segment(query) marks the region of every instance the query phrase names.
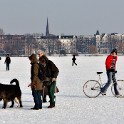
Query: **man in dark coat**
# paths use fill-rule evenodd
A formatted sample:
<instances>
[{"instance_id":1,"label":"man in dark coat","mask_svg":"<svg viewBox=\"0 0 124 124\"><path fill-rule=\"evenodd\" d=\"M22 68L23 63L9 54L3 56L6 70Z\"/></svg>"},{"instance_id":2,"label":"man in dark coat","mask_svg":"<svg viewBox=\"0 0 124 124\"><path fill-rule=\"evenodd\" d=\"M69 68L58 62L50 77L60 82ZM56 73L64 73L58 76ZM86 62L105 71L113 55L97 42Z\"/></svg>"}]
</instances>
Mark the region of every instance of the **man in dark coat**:
<instances>
[{"instance_id":1,"label":"man in dark coat","mask_svg":"<svg viewBox=\"0 0 124 124\"><path fill-rule=\"evenodd\" d=\"M56 85L56 81L59 71L59 70L54 63L50 60L49 61L47 57L43 55L43 56L39 58L39 62L45 67L46 74L46 78L44 82L44 84L47 82L52 82L47 86L48 88L48 93L50 100L50 106L49 104L48 108L52 108L55 107L55 98L54 100L55 96L54 94L55 92Z\"/></svg>"},{"instance_id":2,"label":"man in dark coat","mask_svg":"<svg viewBox=\"0 0 124 124\"><path fill-rule=\"evenodd\" d=\"M11 62L11 60L9 56L9 53L8 55L7 53L6 58L4 63L6 63L6 70L9 70L10 69L9 66Z\"/></svg>"}]
</instances>

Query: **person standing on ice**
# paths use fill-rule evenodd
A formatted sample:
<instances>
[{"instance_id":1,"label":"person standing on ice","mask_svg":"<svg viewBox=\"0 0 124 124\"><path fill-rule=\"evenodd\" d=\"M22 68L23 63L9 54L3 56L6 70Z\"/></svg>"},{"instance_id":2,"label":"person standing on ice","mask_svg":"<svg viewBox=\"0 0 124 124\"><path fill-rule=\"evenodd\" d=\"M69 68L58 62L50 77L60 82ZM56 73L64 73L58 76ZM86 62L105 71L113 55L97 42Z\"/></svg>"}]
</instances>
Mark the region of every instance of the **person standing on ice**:
<instances>
[{"instance_id":1,"label":"person standing on ice","mask_svg":"<svg viewBox=\"0 0 124 124\"><path fill-rule=\"evenodd\" d=\"M11 60L9 54L8 55L7 53L6 58L4 63L6 64L6 71L9 70L10 70L9 64L10 66Z\"/></svg>"},{"instance_id":2,"label":"person standing on ice","mask_svg":"<svg viewBox=\"0 0 124 124\"><path fill-rule=\"evenodd\" d=\"M44 85L42 96L43 100L43 103L46 103L47 102L47 98L48 92L47 94L48 88L48 87ZM45 55L44 51L40 50L37 51L38 56L39 60L43 55L47 61L48 59L46 55ZM55 93L59 92L59 90L57 86L55 88ZM40 65L40 62L39 63Z\"/></svg>"},{"instance_id":3,"label":"person standing on ice","mask_svg":"<svg viewBox=\"0 0 124 124\"><path fill-rule=\"evenodd\" d=\"M43 55L47 58L45 59L48 59L45 54L44 51L40 50L38 50L37 54L38 52L38 58L42 57ZM47 102L46 96L47 98L47 96L43 94L43 103Z\"/></svg>"},{"instance_id":4,"label":"person standing on ice","mask_svg":"<svg viewBox=\"0 0 124 124\"><path fill-rule=\"evenodd\" d=\"M55 107L55 94L54 96L56 85L56 81L59 71L59 70L55 64L50 60L47 58L45 57L47 56L43 56L39 58L39 62L45 67L46 77L45 81L44 79L44 85L46 81L47 82L50 82L48 86L47 84L49 99L50 97L50 106L49 104L48 108L52 108Z\"/></svg>"},{"instance_id":5,"label":"person standing on ice","mask_svg":"<svg viewBox=\"0 0 124 124\"><path fill-rule=\"evenodd\" d=\"M106 92L112 81L113 81L114 85L114 89L116 97L117 96L119 96L119 93L117 89L117 83L115 75L116 71L117 73L116 68L117 54L117 49L113 49L111 53L106 59L105 63L106 67L106 71L108 80L104 87L101 88L101 93L102 95L106 95Z\"/></svg>"},{"instance_id":6,"label":"person standing on ice","mask_svg":"<svg viewBox=\"0 0 124 124\"><path fill-rule=\"evenodd\" d=\"M32 54L29 58L29 59L31 62L31 83L27 86L31 86L32 93L33 99L34 97L34 102L35 104L33 108L30 109L34 110L37 110L42 109L42 105L41 92L43 89L43 84L39 78L38 73L39 75L39 68L38 61L36 55L37 54Z\"/></svg>"},{"instance_id":7,"label":"person standing on ice","mask_svg":"<svg viewBox=\"0 0 124 124\"><path fill-rule=\"evenodd\" d=\"M72 63L72 67L74 64L77 65L75 62L76 60L75 54L74 56L73 54Z\"/></svg>"}]
</instances>

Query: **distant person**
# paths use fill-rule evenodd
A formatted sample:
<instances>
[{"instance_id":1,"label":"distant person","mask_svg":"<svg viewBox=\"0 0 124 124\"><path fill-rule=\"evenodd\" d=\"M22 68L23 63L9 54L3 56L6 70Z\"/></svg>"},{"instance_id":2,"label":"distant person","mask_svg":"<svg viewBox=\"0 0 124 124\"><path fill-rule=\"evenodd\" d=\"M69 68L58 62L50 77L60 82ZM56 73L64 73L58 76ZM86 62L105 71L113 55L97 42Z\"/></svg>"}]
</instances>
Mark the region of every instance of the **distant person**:
<instances>
[{"instance_id":1,"label":"distant person","mask_svg":"<svg viewBox=\"0 0 124 124\"><path fill-rule=\"evenodd\" d=\"M105 64L106 66L106 71L108 80L104 87L101 88L101 93L102 95L106 95L106 92L108 88L112 82L113 80L114 85L114 89L116 97L117 96L119 96L119 93L117 89L117 83L115 75L116 71L117 73L116 68L117 54L117 49L113 49L110 55L108 55L108 58L107 56Z\"/></svg>"},{"instance_id":2,"label":"distant person","mask_svg":"<svg viewBox=\"0 0 124 124\"><path fill-rule=\"evenodd\" d=\"M45 67L46 77L46 79L44 82L45 83L46 80L46 84L47 82L51 82L49 83L51 84L47 85L49 98L50 98L50 106L49 104L48 108L52 108L55 107L55 94L54 96L56 85L56 81L59 71L59 70L55 64L45 56L43 54L43 56L39 58L39 62Z\"/></svg>"},{"instance_id":3,"label":"distant person","mask_svg":"<svg viewBox=\"0 0 124 124\"><path fill-rule=\"evenodd\" d=\"M76 59L75 55L73 55L72 62L72 67L74 64L77 65L76 61L75 63Z\"/></svg>"},{"instance_id":4,"label":"distant person","mask_svg":"<svg viewBox=\"0 0 124 124\"><path fill-rule=\"evenodd\" d=\"M5 62L4 62L6 65L6 70L10 70L9 64L10 66L11 60L9 54L7 54L5 60Z\"/></svg>"},{"instance_id":5,"label":"distant person","mask_svg":"<svg viewBox=\"0 0 124 124\"><path fill-rule=\"evenodd\" d=\"M33 108L30 109L34 110L37 110L42 109L42 105L41 92L43 89L43 84L39 78L39 74L38 76L39 72L39 68L38 61L36 55L37 54L32 54L29 58L29 59L31 62L31 83L27 86L31 86L32 91L32 95L34 99L34 102L35 104Z\"/></svg>"}]
</instances>

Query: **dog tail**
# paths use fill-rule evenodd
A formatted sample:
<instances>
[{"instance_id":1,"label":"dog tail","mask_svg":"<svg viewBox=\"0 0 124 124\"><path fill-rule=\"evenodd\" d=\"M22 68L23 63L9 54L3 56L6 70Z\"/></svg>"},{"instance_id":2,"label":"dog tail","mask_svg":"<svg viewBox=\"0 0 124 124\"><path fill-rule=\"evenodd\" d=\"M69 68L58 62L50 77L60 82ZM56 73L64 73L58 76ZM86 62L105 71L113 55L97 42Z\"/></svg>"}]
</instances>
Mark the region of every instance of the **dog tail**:
<instances>
[{"instance_id":1,"label":"dog tail","mask_svg":"<svg viewBox=\"0 0 124 124\"><path fill-rule=\"evenodd\" d=\"M19 85L19 81L16 79L12 79L10 82L11 85L14 81L16 84L16 86L21 87Z\"/></svg>"}]
</instances>

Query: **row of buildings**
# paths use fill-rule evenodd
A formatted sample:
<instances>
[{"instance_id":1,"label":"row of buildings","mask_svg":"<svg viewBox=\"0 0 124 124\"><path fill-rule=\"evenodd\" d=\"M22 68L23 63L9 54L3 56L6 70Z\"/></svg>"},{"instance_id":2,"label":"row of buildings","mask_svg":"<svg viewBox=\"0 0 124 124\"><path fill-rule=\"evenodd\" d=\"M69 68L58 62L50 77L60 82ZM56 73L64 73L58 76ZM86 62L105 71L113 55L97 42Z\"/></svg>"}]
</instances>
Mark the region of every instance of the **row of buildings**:
<instances>
[{"instance_id":1,"label":"row of buildings","mask_svg":"<svg viewBox=\"0 0 124 124\"><path fill-rule=\"evenodd\" d=\"M113 33L109 34L103 33L105 34L99 34L99 31L96 32L96 34L87 36L83 35L75 36L77 35L54 35L49 33L49 27L48 20L47 18L46 33L45 35L41 34L34 34L16 35L10 35L1 34L0 37L0 55L9 54L16 56L28 56L32 53L34 53L38 50L40 49L44 50L46 54L51 55L57 54L61 55L72 54L106 54L110 53L113 48L117 48L119 53L124 53L124 34Z\"/></svg>"}]
</instances>

